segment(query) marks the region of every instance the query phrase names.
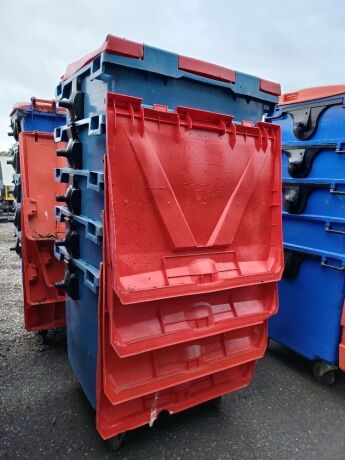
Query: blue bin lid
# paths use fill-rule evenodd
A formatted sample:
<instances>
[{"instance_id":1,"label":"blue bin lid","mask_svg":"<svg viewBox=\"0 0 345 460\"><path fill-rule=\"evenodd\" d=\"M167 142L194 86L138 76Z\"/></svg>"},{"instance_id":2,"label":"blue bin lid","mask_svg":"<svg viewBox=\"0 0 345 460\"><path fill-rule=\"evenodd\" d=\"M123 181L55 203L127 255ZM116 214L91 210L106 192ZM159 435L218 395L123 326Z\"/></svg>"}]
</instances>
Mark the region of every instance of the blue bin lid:
<instances>
[{"instance_id":1,"label":"blue bin lid","mask_svg":"<svg viewBox=\"0 0 345 460\"><path fill-rule=\"evenodd\" d=\"M102 53L113 54L128 57L140 60L144 59L145 51L145 45L109 34L106 39L100 47L78 60L68 65L65 72L61 78L62 81L67 80L77 72L92 61ZM237 72L235 70L226 68L221 66L197 59L179 55L178 58L178 69L192 74L222 82L231 83L236 83ZM259 90L264 93L274 96L278 96L282 93L280 84L263 79L259 79Z\"/></svg>"}]
</instances>

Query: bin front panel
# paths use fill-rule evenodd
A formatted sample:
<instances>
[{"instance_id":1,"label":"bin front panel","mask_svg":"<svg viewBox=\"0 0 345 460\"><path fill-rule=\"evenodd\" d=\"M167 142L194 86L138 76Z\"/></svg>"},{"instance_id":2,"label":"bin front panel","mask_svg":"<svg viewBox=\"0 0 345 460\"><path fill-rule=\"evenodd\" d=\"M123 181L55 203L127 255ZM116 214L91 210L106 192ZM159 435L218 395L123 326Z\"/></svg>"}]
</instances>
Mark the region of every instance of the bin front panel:
<instances>
[{"instance_id":1,"label":"bin front panel","mask_svg":"<svg viewBox=\"0 0 345 460\"><path fill-rule=\"evenodd\" d=\"M296 178L307 178L313 180L319 180L331 182L333 180L344 180L344 176L343 172L345 168L345 139L332 144L308 144L299 142L297 145L285 144L283 139L282 158L282 171L283 179Z\"/></svg>"},{"instance_id":2,"label":"bin front panel","mask_svg":"<svg viewBox=\"0 0 345 460\"><path fill-rule=\"evenodd\" d=\"M326 182L309 179L293 179L287 180L283 179L283 210L291 214L303 214L328 217L330 218L334 217L341 218L345 217L345 180L339 181Z\"/></svg>"},{"instance_id":3,"label":"bin front panel","mask_svg":"<svg viewBox=\"0 0 345 460\"><path fill-rule=\"evenodd\" d=\"M259 123L254 127L250 124L234 125L230 116L182 108L173 113L143 108L139 99L109 93L107 101L107 156L109 176L111 259L115 268L114 289L122 303L126 304L188 294L205 293L258 282L278 280L282 271L280 146L279 129L272 125Z\"/></svg>"},{"instance_id":4,"label":"bin front panel","mask_svg":"<svg viewBox=\"0 0 345 460\"><path fill-rule=\"evenodd\" d=\"M309 254L298 262L297 273L286 273L287 265L282 279L279 285L279 313L269 320L269 336L279 342L311 360L320 359L332 364L338 365L339 344L341 335L341 327L340 323L345 295L345 266L329 256L326 264L339 269L329 268L323 265L321 257L314 257ZM298 256L299 252L292 252Z\"/></svg>"},{"instance_id":5,"label":"bin front panel","mask_svg":"<svg viewBox=\"0 0 345 460\"><path fill-rule=\"evenodd\" d=\"M283 211L283 225L284 243L304 247L308 247L314 250L337 254L341 257L345 255L345 218L321 216L306 214L291 214Z\"/></svg>"},{"instance_id":6,"label":"bin front panel","mask_svg":"<svg viewBox=\"0 0 345 460\"><path fill-rule=\"evenodd\" d=\"M261 323L276 311L278 304L276 283L267 283L200 295L164 299L137 304L123 305L114 292L110 293L107 300L107 307L109 311L110 343L119 356L124 357L201 338L215 335Z\"/></svg>"},{"instance_id":7,"label":"bin front panel","mask_svg":"<svg viewBox=\"0 0 345 460\"><path fill-rule=\"evenodd\" d=\"M65 159L56 156L56 143L55 145L53 134L41 133L21 133L19 138L20 148L21 180L23 197L22 204L22 211L24 218L24 223L25 235L31 239L44 239L49 238L54 239L61 238L64 233L64 225L54 219L54 206L56 203L56 195L64 195L66 190L66 186L55 181L54 178L54 167L63 167L66 163ZM59 143L57 147L62 148L63 144Z\"/></svg>"},{"instance_id":8,"label":"bin front panel","mask_svg":"<svg viewBox=\"0 0 345 460\"><path fill-rule=\"evenodd\" d=\"M31 133L21 132L19 136L19 156L20 168L21 202L17 210L17 229L21 247L24 307L24 321L26 330L42 330L63 327L65 323L65 296L60 290L55 288L54 283L59 282L64 276L64 264L54 258L54 241L64 235L64 224L56 222L54 216L55 195L65 193L65 184L61 184L54 181L54 167L58 165L64 165L65 161L57 157L53 134L35 132Z\"/></svg>"}]
</instances>

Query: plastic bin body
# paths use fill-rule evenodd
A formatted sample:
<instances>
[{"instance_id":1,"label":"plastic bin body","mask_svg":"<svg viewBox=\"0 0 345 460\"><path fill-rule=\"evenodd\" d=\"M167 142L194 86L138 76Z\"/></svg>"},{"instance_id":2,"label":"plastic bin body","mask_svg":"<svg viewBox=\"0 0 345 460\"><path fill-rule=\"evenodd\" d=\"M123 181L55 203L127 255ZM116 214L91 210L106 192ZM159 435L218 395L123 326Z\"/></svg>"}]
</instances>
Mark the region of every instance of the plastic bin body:
<instances>
[{"instance_id":1,"label":"plastic bin body","mask_svg":"<svg viewBox=\"0 0 345 460\"><path fill-rule=\"evenodd\" d=\"M52 133L56 127L64 124L66 118L65 109L57 108L55 101L40 99L32 97L30 104L29 102L18 103L14 106L10 114L11 126L15 140L18 141L20 132L31 132L35 131Z\"/></svg>"},{"instance_id":2,"label":"plastic bin body","mask_svg":"<svg viewBox=\"0 0 345 460\"><path fill-rule=\"evenodd\" d=\"M281 96L281 104L268 120L280 125L282 130L283 223L283 236L286 255L284 276L279 285L280 310L278 314L269 320L269 336L311 360L318 360L341 367L343 344L339 345L341 338L341 318L344 300L345 252L345 170L344 140L345 114L344 104L345 85L336 87L312 88Z\"/></svg>"},{"instance_id":3,"label":"plastic bin body","mask_svg":"<svg viewBox=\"0 0 345 460\"><path fill-rule=\"evenodd\" d=\"M328 96L320 97L320 92L316 89L314 99L305 100L302 93L299 98L293 99L286 103L286 99L282 96L283 104L276 107L273 113L269 118L272 122L281 126L283 145L287 144L299 144L305 140L315 145L319 144L338 143L339 139L344 138L345 126L345 85L339 89L339 93Z\"/></svg>"},{"instance_id":4,"label":"plastic bin body","mask_svg":"<svg viewBox=\"0 0 345 460\"><path fill-rule=\"evenodd\" d=\"M287 346L298 353L311 360L321 359L332 365L338 365L339 345L341 334L340 324L343 307L345 291L345 272L326 267L322 263L338 268L345 267L345 259L339 260L329 257L325 261L319 255L305 254L305 258L300 263L296 262L300 269L295 277L286 269L290 267L286 263L285 274L279 284L279 313L269 320L269 333L270 337ZM297 255L304 254L298 251Z\"/></svg>"}]
</instances>

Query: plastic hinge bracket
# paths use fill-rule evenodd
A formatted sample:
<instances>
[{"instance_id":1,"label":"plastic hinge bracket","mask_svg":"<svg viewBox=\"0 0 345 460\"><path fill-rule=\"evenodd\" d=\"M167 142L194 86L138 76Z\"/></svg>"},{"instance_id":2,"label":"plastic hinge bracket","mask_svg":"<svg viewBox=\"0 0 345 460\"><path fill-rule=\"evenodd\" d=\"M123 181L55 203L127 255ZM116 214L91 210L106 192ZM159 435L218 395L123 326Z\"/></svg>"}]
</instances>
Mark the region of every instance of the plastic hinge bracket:
<instances>
[{"instance_id":1,"label":"plastic hinge bracket","mask_svg":"<svg viewBox=\"0 0 345 460\"><path fill-rule=\"evenodd\" d=\"M327 259L326 257L322 257L321 267L332 269L338 271L345 271L345 265L343 264L340 266L330 265L332 264L327 263Z\"/></svg>"}]
</instances>

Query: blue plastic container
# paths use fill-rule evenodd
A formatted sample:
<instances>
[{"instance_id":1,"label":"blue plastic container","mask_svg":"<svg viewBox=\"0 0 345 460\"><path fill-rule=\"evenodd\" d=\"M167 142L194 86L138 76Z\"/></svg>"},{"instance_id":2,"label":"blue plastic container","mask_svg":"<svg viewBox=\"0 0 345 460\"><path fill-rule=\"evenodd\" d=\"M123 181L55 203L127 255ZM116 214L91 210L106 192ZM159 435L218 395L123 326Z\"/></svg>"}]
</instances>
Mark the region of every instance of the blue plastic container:
<instances>
[{"instance_id":1,"label":"blue plastic container","mask_svg":"<svg viewBox=\"0 0 345 460\"><path fill-rule=\"evenodd\" d=\"M318 251L324 251L342 256L345 252L345 218L327 217L305 214L291 214L283 211L283 234L284 244L287 243L302 247L308 247Z\"/></svg>"},{"instance_id":2,"label":"blue plastic container","mask_svg":"<svg viewBox=\"0 0 345 460\"><path fill-rule=\"evenodd\" d=\"M321 180L305 179L290 179L283 179L283 210L288 213L295 214L302 214L319 216L344 218L345 214L345 179L336 181L330 183Z\"/></svg>"},{"instance_id":3,"label":"blue plastic container","mask_svg":"<svg viewBox=\"0 0 345 460\"><path fill-rule=\"evenodd\" d=\"M343 172L345 168L345 139L339 139L337 143L329 144L314 144L307 141L295 143L285 143L283 138L282 172L283 179L292 178L308 178L318 180L324 180L330 183L334 180L343 180L344 176Z\"/></svg>"},{"instance_id":4,"label":"blue plastic container","mask_svg":"<svg viewBox=\"0 0 345 460\"><path fill-rule=\"evenodd\" d=\"M280 105L276 107L272 115L267 118L267 121L280 125L281 129L283 144L294 142L308 141L314 144L322 144L338 142L339 138L344 138L345 128L345 92L342 94L292 104Z\"/></svg>"},{"instance_id":5,"label":"blue plastic container","mask_svg":"<svg viewBox=\"0 0 345 460\"><path fill-rule=\"evenodd\" d=\"M35 98L32 98L31 103L24 103L15 105L10 114L11 125L15 139L18 141L20 132L30 132L35 131L52 133L56 127L66 124L66 113L62 113L60 109L56 108L55 103L56 102L39 100Z\"/></svg>"},{"instance_id":6,"label":"blue plastic container","mask_svg":"<svg viewBox=\"0 0 345 460\"><path fill-rule=\"evenodd\" d=\"M345 292L345 257L337 259L330 256L321 257L317 254L298 252L290 252L295 259L292 263L286 259L286 266L283 278L279 284L279 312L269 320L269 337L286 346L310 360L321 360L331 365L337 365L341 328L340 321L343 307Z\"/></svg>"}]
</instances>

